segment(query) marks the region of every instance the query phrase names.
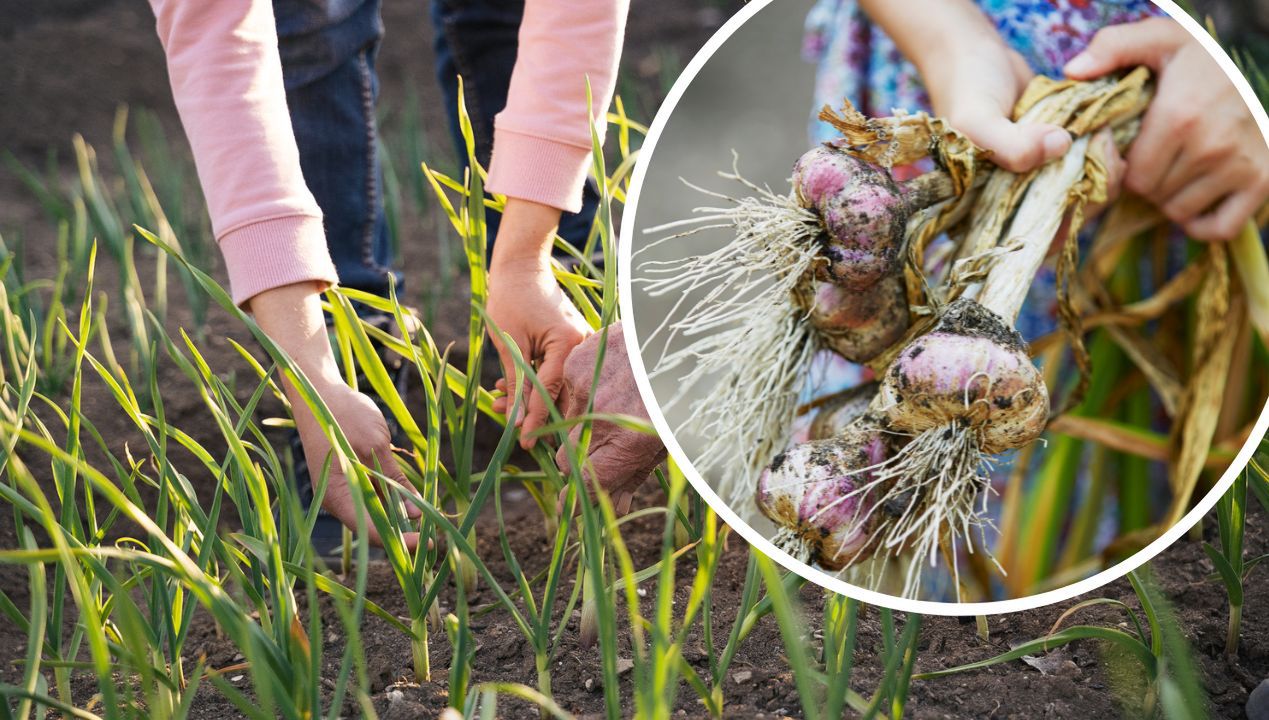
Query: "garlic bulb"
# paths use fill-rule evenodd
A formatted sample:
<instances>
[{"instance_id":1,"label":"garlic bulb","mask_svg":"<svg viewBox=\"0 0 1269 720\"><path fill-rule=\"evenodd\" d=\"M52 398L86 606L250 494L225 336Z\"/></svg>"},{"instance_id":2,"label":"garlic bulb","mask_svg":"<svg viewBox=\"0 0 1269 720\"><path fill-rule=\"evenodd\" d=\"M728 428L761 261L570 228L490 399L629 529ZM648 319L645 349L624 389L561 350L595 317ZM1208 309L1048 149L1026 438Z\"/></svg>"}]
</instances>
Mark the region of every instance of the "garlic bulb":
<instances>
[{"instance_id":1,"label":"garlic bulb","mask_svg":"<svg viewBox=\"0 0 1269 720\"><path fill-rule=\"evenodd\" d=\"M960 421L975 429L980 452L995 454L1027 444L1041 435L1047 420L1050 399L1043 379L1028 355L1022 337L1001 318L973 300L961 299L949 304L932 331L914 340L896 359L884 375L878 398L891 430L914 435Z\"/></svg>"},{"instance_id":2,"label":"garlic bulb","mask_svg":"<svg viewBox=\"0 0 1269 720\"><path fill-rule=\"evenodd\" d=\"M877 494L862 491L873 479L871 469L886 458L888 451L886 439L877 420L866 416L857 419L840 436L799 444L778 455L759 479L756 496L758 509L780 527L772 542L800 561L816 563L829 570L838 570L869 557L875 549L879 526L884 520L871 501Z\"/></svg>"}]
</instances>

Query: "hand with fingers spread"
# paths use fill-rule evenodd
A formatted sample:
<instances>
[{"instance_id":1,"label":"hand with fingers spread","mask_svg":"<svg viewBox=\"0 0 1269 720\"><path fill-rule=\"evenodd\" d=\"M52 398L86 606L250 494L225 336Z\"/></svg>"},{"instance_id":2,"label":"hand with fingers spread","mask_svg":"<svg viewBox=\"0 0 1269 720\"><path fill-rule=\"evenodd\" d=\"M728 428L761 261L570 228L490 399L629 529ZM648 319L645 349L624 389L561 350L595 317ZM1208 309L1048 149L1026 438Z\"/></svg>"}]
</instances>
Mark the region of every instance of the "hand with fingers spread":
<instances>
[{"instance_id":1,"label":"hand with fingers spread","mask_svg":"<svg viewBox=\"0 0 1269 720\"><path fill-rule=\"evenodd\" d=\"M509 198L503 216L490 267L487 312L494 326L513 340L526 361L535 368L538 379L552 403L556 403L564 383L565 361L571 351L591 334L591 329L555 280L550 263L551 242L560 217L560 210L532 202ZM532 432L548 422L548 403L537 388L530 384L524 388L519 416L513 420L521 432L521 446L528 450L537 442ZM491 332L491 339L499 355L503 370L502 388L513 398L516 368L513 356L498 333ZM498 408L504 412L512 406L508 403L499 403Z\"/></svg>"},{"instance_id":2,"label":"hand with fingers spread","mask_svg":"<svg viewBox=\"0 0 1269 720\"><path fill-rule=\"evenodd\" d=\"M371 398L350 388L341 379L321 312L317 283L303 282L267 290L252 297L248 304L258 324L300 367L344 433L361 463L410 488L392 451L390 434L386 420ZM357 505L347 476L331 453L332 447L316 418L295 388L287 381L285 386L307 462L316 484L318 475L329 460L330 470L322 507L350 528L357 528ZM404 533L405 546L411 551L418 545L418 533ZM378 546L382 540L377 529L366 519L370 541ZM405 515L414 518L421 514L415 506L405 503Z\"/></svg>"},{"instance_id":3,"label":"hand with fingers spread","mask_svg":"<svg viewBox=\"0 0 1269 720\"><path fill-rule=\"evenodd\" d=\"M648 421L648 415L637 388L627 353L621 323L610 325L604 342L604 333L596 333L572 351L565 364L561 411L567 419L585 414L592 400L591 391L594 384L592 413L628 416ZM608 492L618 514L627 514L635 491L667 457L666 449L659 437L634 430L603 420L595 420L583 472L588 480L596 482ZM557 465L566 472L571 466L567 446L561 446L556 455ZM595 366L601 346L605 352L598 382L594 383ZM578 441L582 428L578 424L569 433L571 443Z\"/></svg>"},{"instance_id":4,"label":"hand with fingers spread","mask_svg":"<svg viewBox=\"0 0 1269 720\"><path fill-rule=\"evenodd\" d=\"M1218 65L1197 40L1172 19L1158 18L1107 27L1097 33L1088 47L1065 66L1065 74L1076 79L1093 79L1124 68L1146 65L1157 74L1157 90L1137 136L1126 155L1125 187L1159 206L1165 215L1199 240L1230 240L1269 197L1269 150L1245 103Z\"/></svg>"}]
</instances>

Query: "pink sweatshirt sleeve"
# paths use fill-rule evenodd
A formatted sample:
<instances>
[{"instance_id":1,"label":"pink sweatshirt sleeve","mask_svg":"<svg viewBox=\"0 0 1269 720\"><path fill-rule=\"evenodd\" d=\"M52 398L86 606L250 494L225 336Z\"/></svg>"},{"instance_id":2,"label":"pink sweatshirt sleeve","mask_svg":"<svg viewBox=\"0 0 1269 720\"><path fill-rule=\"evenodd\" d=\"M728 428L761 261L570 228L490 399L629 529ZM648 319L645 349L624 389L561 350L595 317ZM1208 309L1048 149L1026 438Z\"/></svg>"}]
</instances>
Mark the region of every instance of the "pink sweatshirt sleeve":
<instances>
[{"instance_id":1,"label":"pink sweatshirt sleeve","mask_svg":"<svg viewBox=\"0 0 1269 720\"><path fill-rule=\"evenodd\" d=\"M581 208L581 190L591 165L591 128L587 123L586 82L589 77L594 105L588 110L593 121L604 117L614 92L629 0L527 0L519 37L519 47L505 108L496 118L489 184L490 191L575 212Z\"/></svg>"},{"instance_id":2,"label":"pink sweatshirt sleeve","mask_svg":"<svg viewBox=\"0 0 1269 720\"><path fill-rule=\"evenodd\" d=\"M267 0L150 0L156 16L158 34L166 53L172 91L195 161L216 237L227 266L233 300L240 305L264 290L308 280L328 285L338 280L326 246L321 212L304 181L286 102L271 3Z\"/></svg>"}]
</instances>

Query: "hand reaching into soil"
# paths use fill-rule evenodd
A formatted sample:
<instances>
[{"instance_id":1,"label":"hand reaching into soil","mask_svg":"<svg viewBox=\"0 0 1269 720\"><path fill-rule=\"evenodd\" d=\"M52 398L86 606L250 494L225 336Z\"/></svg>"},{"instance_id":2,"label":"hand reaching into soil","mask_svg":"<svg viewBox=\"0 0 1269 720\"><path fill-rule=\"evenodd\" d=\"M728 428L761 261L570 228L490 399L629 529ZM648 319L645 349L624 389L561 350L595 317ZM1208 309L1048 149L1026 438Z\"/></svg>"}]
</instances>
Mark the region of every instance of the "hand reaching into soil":
<instances>
[{"instance_id":1,"label":"hand reaching into soil","mask_svg":"<svg viewBox=\"0 0 1269 720\"><path fill-rule=\"evenodd\" d=\"M371 398L348 387L340 377L321 311L316 283L304 282L265 291L251 298L248 304L258 324L300 367L344 432L361 463L410 488L392 452L390 433L384 417ZM287 381L285 387L314 484L330 456L329 480L321 505L350 529L357 527L357 510L348 478L331 454L332 446L308 406L295 388ZM418 533L404 533L406 547L414 550L419 540ZM380 533L366 520L371 543L381 544ZM408 517L419 517L419 509L407 503L404 511Z\"/></svg>"},{"instance_id":2,"label":"hand reaching into soil","mask_svg":"<svg viewBox=\"0 0 1269 720\"><path fill-rule=\"evenodd\" d=\"M659 437L632 430L601 420L593 423L587 463L584 472L587 478L597 478L600 485L610 494L615 510L623 515L629 511L634 492L666 458L666 450ZM623 415L645 420L650 420L636 385L625 346L622 325L619 321L609 327L603 362L592 413ZM564 418L573 418L586 413L603 333L593 333L570 353L565 363L559 409ZM567 449L561 446L556 453L556 465L566 473L571 467ZM507 397L500 397L495 401L494 410L504 412L507 408ZM581 428L575 425L568 436L574 444L579 440ZM497 389L505 392L505 380L498 380ZM563 502L566 492L562 490L559 500Z\"/></svg>"},{"instance_id":3,"label":"hand reaching into soil","mask_svg":"<svg viewBox=\"0 0 1269 720\"><path fill-rule=\"evenodd\" d=\"M1074 79L1092 79L1129 66L1146 65L1157 73L1157 92L1143 119L1141 130L1126 156L1125 187L1158 205L1169 219L1181 225L1193 237L1206 240L1232 239L1269 196L1269 149L1241 97L1203 46L1172 19L1157 18L1101 29L1084 52L1072 59L1063 70Z\"/></svg>"},{"instance_id":4,"label":"hand reaching into soil","mask_svg":"<svg viewBox=\"0 0 1269 720\"><path fill-rule=\"evenodd\" d=\"M564 380L565 359L592 331L556 282L550 266L551 239L559 220L560 210L510 197L505 210L491 264L487 310L494 325L513 340L527 362L536 368L538 379L553 402L557 402ZM537 441L531 432L545 424L549 414L545 398L531 385L525 389L521 414L514 421L521 431L521 446L529 450ZM504 374L502 386L514 398L515 362L499 335L491 332L491 339L500 356Z\"/></svg>"},{"instance_id":5,"label":"hand reaching into soil","mask_svg":"<svg viewBox=\"0 0 1269 720\"><path fill-rule=\"evenodd\" d=\"M342 382L331 383L312 381L330 412L344 431L359 460L368 467L381 473L407 488L411 488L391 449L391 435L383 414L369 396L353 390ZM299 395L288 385L287 389L307 462L316 489L321 470L330 456L330 467L326 492L322 500L322 507L347 527L355 530L357 526L357 507L348 477L331 454L331 444ZM366 526L370 540L375 545L382 545L380 534L367 517ZM418 533L410 532L403 535L407 549L412 551L417 545ZM406 502L404 509L406 517L417 518L420 514L418 508ZM389 497L381 492L381 498Z\"/></svg>"},{"instance_id":6,"label":"hand reaching into soil","mask_svg":"<svg viewBox=\"0 0 1269 720\"><path fill-rule=\"evenodd\" d=\"M594 422L584 474L589 479L594 479L610 494L616 513L627 513L636 490L666 458L666 450L659 437L643 433L601 420ZM622 326L619 322L609 326L604 351L603 364L596 388L592 413L624 415L649 420L636 385L625 346ZM586 413L603 333L595 333L570 353L564 367L561 411L567 419ZM557 465L567 473L571 466L566 448L561 447L556 454ZM570 433L570 441L577 442L582 428L575 426Z\"/></svg>"}]
</instances>

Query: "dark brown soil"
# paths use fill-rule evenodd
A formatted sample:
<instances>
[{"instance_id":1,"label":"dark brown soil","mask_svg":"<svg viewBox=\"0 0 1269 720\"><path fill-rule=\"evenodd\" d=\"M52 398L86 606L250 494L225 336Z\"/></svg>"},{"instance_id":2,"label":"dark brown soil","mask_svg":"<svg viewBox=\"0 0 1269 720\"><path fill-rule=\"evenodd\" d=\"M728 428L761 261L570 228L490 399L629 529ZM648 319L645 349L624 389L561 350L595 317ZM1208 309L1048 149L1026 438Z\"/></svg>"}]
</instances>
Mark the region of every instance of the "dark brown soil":
<instances>
[{"instance_id":1,"label":"dark brown soil","mask_svg":"<svg viewBox=\"0 0 1269 720\"><path fill-rule=\"evenodd\" d=\"M0 10L0 99L0 141L26 162L40 162L49 147L65 148L73 131L104 147L117 102L154 108L172 133L177 128L152 23L144 0L46 0ZM1121 703L1117 689L1134 686L1134 670L1126 660L1109 657L1097 643L1081 642L1061 652L1048 675L1021 661L947 678L913 683L908 713L911 718L1076 717L1086 720L1134 714L1137 700ZM1196 540L1190 539L1165 552L1153 565L1161 586L1173 602L1202 670L1215 717L1241 717L1247 691L1269 673L1269 611L1263 567L1253 572L1248 589L1239 659L1224 660L1225 594ZM680 3L673 0L636 0L632 12L622 91L637 117L649 120L665 84L737 3ZM442 632L432 633L433 680L420 686L409 682L410 649L404 636L372 616L362 630L376 708L384 718L434 717L445 704L450 647ZM769 617L758 625L735 659L724 688L729 718L800 716L800 709L777 628ZM431 147L447 148L431 77L425 4L389 0L385 9L389 34L382 56L385 106L400 102L408 83L421 94ZM990 640L979 639L973 624L954 618L927 617L921 630L918 672L983 659L1045 633L1067 604L990 619ZM536 509L523 491L513 486L505 491L506 524L499 529L490 515L478 526L479 549L504 586L513 580L502 561L496 534L503 531L529 573L545 563L547 544ZM477 617L474 681L497 680L537 684L531 650L505 612L498 610ZM551 667L556 701L578 716L598 716L604 710L597 650L578 648L574 615ZM20 230L30 248L28 277L42 277L50 268L51 233L35 202L10 173L0 173L0 232ZM221 445L205 422L201 402L169 363L161 376L168 418L214 450ZM726 638L743 581L747 548L733 536L712 588L715 638ZM116 451L139 440L98 383L89 382L84 409ZM881 674L879 618L870 608L864 614L852 687L868 696ZM218 373L246 375L225 337L245 334L225 315L213 312L202 349ZM235 664L235 651L203 617L194 629L187 647L190 664L202 656L213 669ZM436 253L432 224L415 223L422 238L405 246L407 272L423 286L434 272ZM653 562L661 537L660 519L644 518L629 524L624 535L640 567ZM386 564L373 565L368 597L395 614L406 612L400 592ZM25 650L25 635L7 623L0 624L0 681L13 682L20 674L14 662ZM334 676L345 639L331 608L324 607L328 677ZM0 565L0 586L19 607L28 603L25 568ZM202 690L193 717L221 720L240 715L212 690ZM1257 513L1248 528L1248 555L1269 552L1263 515ZM1088 608L1079 615L1081 622L1123 627L1124 616L1107 608ZM687 661L703 672L708 662L698 630L683 649ZM704 711L686 686L678 693L678 715L698 718ZM1096 593L1137 606L1130 587L1122 580ZM12 513L0 511L0 547L15 546ZM688 554L678 565L680 607L695 563ZM809 619L819 615L821 592L809 586L802 593ZM502 717L535 717L528 705L503 701ZM432 328L440 341L460 336L460 326ZM469 598L474 607L493 602L487 587ZM177 307L169 324L189 326L189 312ZM84 676L78 684L87 703L96 682ZM646 489L638 502L658 503L659 491ZM99 273L103 289L109 290L113 271ZM621 688L629 715L629 677ZM201 493L208 491L210 479L195 478ZM38 473L48 465L31 456L30 463ZM441 604L452 608L453 591L445 592ZM454 297L454 307L466 307L466 299Z\"/></svg>"}]
</instances>

